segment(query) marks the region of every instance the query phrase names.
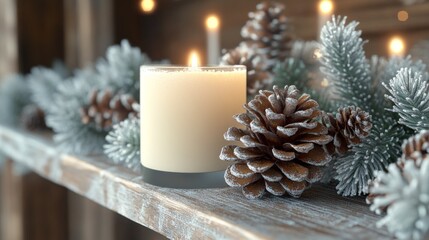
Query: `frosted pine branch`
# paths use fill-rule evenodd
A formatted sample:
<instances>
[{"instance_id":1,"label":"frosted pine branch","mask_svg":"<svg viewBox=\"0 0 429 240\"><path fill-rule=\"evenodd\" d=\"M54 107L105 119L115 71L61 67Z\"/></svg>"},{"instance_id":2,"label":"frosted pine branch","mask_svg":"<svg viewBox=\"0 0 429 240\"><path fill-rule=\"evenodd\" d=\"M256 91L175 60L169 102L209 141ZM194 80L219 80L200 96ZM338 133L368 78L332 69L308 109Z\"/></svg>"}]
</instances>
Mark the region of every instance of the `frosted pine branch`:
<instances>
[{"instance_id":1,"label":"frosted pine branch","mask_svg":"<svg viewBox=\"0 0 429 240\"><path fill-rule=\"evenodd\" d=\"M357 105L365 110L369 110L372 96L368 93L371 85L370 67L365 57L363 49L364 42L361 38L361 31L356 30L358 23L354 21L346 25L346 17L333 17L331 21L327 22L323 28L321 34L321 52L322 56L321 61L322 65L321 69L329 81L333 86L333 93L340 98L344 105Z\"/></svg>"},{"instance_id":2,"label":"frosted pine branch","mask_svg":"<svg viewBox=\"0 0 429 240\"><path fill-rule=\"evenodd\" d=\"M389 93L386 97L393 102L394 106L391 110L399 114L400 118L398 122L412 129L416 130L429 129L429 84L427 75L409 68L403 68L398 73L388 84L390 85L384 84Z\"/></svg>"},{"instance_id":3,"label":"frosted pine branch","mask_svg":"<svg viewBox=\"0 0 429 240\"><path fill-rule=\"evenodd\" d=\"M128 119L118 124L114 125L113 129L106 137L107 144L104 145L104 153L111 159L116 163L123 165L137 172L139 172L141 166L140 161L140 124L139 119L135 118L131 118L133 119Z\"/></svg>"},{"instance_id":4,"label":"frosted pine branch","mask_svg":"<svg viewBox=\"0 0 429 240\"><path fill-rule=\"evenodd\" d=\"M34 67L28 77L33 100L44 112L48 113L52 106L53 101L53 97L57 92L58 85L63 81L62 76L56 72L50 69L41 67Z\"/></svg>"},{"instance_id":5,"label":"frosted pine branch","mask_svg":"<svg viewBox=\"0 0 429 240\"><path fill-rule=\"evenodd\" d=\"M373 116L373 119L377 119L374 123L370 135L360 144L353 146L350 154L338 159L335 163L335 167L337 171L337 175L335 177L339 182L337 186L338 193L345 196L354 196L368 193L368 181L374 178L374 172L379 171L384 171L390 163L395 162L398 156L400 156L400 146L406 134L403 128L398 124L395 119L388 117Z\"/></svg>"},{"instance_id":6,"label":"frosted pine branch","mask_svg":"<svg viewBox=\"0 0 429 240\"><path fill-rule=\"evenodd\" d=\"M377 224L378 227L386 226L388 230L400 239L424 239L427 235L429 230L429 159L422 159L421 166L416 165L414 161L407 161L402 168L395 164L389 165L387 173L379 171L373 185L370 189L370 194L376 195L370 208L378 214L381 213L380 209L387 209L387 215L382 218Z\"/></svg>"},{"instance_id":7,"label":"frosted pine branch","mask_svg":"<svg viewBox=\"0 0 429 240\"><path fill-rule=\"evenodd\" d=\"M0 124L17 127L21 114L25 106L31 103L30 94L31 96L29 87L25 78L21 75L16 74L5 77L0 83Z\"/></svg>"},{"instance_id":8,"label":"frosted pine branch","mask_svg":"<svg viewBox=\"0 0 429 240\"><path fill-rule=\"evenodd\" d=\"M63 151L73 153L79 154L98 153L102 152L102 147L105 141L106 132L97 130L95 127L88 124L83 124L79 110L83 106L88 105L88 96L93 87L98 85L100 80L96 74L90 71L77 72L76 76L69 80L62 83L58 86L58 92L54 97L50 111L46 118L47 125L53 129L55 133L54 138L55 141Z\"/></svg>"}]
</instances>

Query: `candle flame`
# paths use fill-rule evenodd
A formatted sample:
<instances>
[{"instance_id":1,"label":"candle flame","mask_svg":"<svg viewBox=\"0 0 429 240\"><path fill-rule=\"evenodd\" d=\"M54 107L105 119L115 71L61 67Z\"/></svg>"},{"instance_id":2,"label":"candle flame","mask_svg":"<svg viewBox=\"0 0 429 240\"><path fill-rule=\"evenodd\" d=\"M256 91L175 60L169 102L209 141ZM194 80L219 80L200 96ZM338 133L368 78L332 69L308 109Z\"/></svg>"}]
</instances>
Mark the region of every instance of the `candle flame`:
<instances>
[{"instance_id":1,"label":"candle flame","mask_svg":"<svg viewBox=\"0 0 429 240\"><path fill-rule=\"evenodd\" d=\"M323 14L331 14L333 11L334 5L333 7L333 2L330 0L322 0L321 2L320 0L319 7L319 11Z\"/></svg>"},{"instance_id":2,"label":"candle flame","mask_svg":"<svg viewBox=\"0 0 429 240\"><path fill-rule=\"evenodd\" d=\"M201 65L200 58L198 52L196 50L192 50L189 55L188 64L189 66L193 67L197 67Z\"/></svg>"},{"instance_id":3,"label":"candle flame","mask_svg":"<svg viewBox=\"0 0 429 240\"><path fill-rule=\"evenodd\" d=\"M151 13L155 10L156 4L155 0L141 0L140 5L141 8L144 13Z\"/></svg>"},{"instance_id":4,"label":"candle flame","mask_svg":"<svg viewBox=\"0 0 429 240\"><path fill-rule=\"evenodd\" d=\"M219 28L220 23L219 18L215 15L209 15L206 19L206 25L207 29L211 30L215 30Z\"/></svg>"},{"instance_id":5,"label":"candle flame","mask_svg":"<svg viewBox=\"0 0 429 240\"><path fill-rule=\"evenodd\" d=\"M391 56L403 56L405 52L405 44L404 40L400 37L398 36L396 36L392 38L389 43L389 52Z\"/></svg>"}]
</instances>

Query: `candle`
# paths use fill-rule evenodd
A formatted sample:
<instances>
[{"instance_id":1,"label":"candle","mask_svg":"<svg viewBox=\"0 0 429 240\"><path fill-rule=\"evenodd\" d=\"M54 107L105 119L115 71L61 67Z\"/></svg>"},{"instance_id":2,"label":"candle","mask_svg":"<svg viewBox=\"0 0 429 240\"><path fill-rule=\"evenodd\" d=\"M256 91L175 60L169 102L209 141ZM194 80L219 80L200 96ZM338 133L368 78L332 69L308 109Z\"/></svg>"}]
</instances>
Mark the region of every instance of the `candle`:
<instances>
[{"instance_id":1,"label":"candle","mask_svg":"<svg viewBox=\"0 0 429 240\"><path fill-rule=\"evenodd\" d=\"M219 29L220 23L218 17L214 15L209 15L206 20L207 42L207 54L208 64L211 65L217 65L219 64L220 56L220 38Z\"/></svg>"},{"instance_id":2,"label":"candle","mask_svg":"<svg viewBox=\"0 0 429 240\"><path fill-rule=\"evenodd\" d=\"M243 105L246 99L246 68L242 66L231 66L213 67L141 66L141 161L143 168L143 177L145 181L159 186L187 188L192 187L206 187L224 185L223 174L228 164L219 159L220 149L226 144L222 134L231 126L237 126L232 116L243 112ZM213 185L207 182L207 177L211 178L215 177Z\"/></svg>"},{"instance_id":3,"label":"candle","mask_svg":"<svg viewBox=\"0 0 429 240\"><path fill-rule=\"evenodd\" d=\"M392 57L403 57L405 54L405 42L401 37L397 36L391 38L388 45L389 55Z\"/></svg>"},{"instance_id":4,"label":"candle","mask_svg":"<svg viewBox=\"0 0 429 240\"><path fill-rule=\"evenodd\" d=\"M332 13L333 15L334 6L332 1L330 0L321 0L319 3L318 10L319 14L318 21L318 33L319 37L320 35L321 30L326 22L330 20Z\"/></svg>"},{"instance_id":5,"label":"candle","mask_svg":"<svg viewBox=\"0 0 429 240\"><path fill-rule=\"evenodd\" d=\"M156 7L156 3L155 0L141 0L140 5L141 9L143 12L148 14L153 12L154 11Z\"/></svg>"}]
</instances>

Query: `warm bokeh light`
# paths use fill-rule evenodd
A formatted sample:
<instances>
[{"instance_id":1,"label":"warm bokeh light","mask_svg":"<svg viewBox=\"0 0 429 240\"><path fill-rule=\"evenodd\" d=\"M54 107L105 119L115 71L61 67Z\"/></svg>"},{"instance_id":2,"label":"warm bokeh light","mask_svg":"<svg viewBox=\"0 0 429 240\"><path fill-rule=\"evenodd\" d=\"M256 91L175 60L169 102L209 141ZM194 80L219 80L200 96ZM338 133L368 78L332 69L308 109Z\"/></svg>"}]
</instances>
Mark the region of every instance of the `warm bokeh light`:
<instances>
[{"instance_id":1,"label":"warm bokeh light","mask_svg":"<svg viewBox=\"0 0 429 240\"><path fill-rule=\"evenodd\" d=\"M316 59L320 59L322 56L321 50L318 48L314 50L314 55L312 56Z\"/></svg>"},{"instance_id":2,"label":"warm bokeh light","mask_svg":"<svg viewBox=\"0 0 429 240\"><path fill-rule=\"evenodd\" d=\"M333 12L333 10L334 6L332 1L330 0L322 0L321 2L320 0L319 7L319 11L324 14L329 14Z\"/></svg>"},{"instance_id":3,"label":"warm bokeh light","mask_svg":"<svg viewBox=\"0 0 429 240\"><path fill-rule=\"evenodd\" d=\"M398 20L403 22L408 20L409 16L408 12L403 10L399 11L397 14L397 18Z\"/></svg>"},{"instance_id":4,"label":"warm bokeh light","mask_svg":"<svg viewBox=\"0 0 429 240\"><path fill-rule=\"evenodd\" d=\"M145 13L150 13L154 11L156 6L156 4L155 0L141 0L140 4L141 10Z\"/></svg>"},{"instance_id":5,"label":"warm bokeh light","mask_svg":"<svg viewBox=\"0 0 429 240\"><path fill-rule=\"evenodd\" d=\"M192 67L197 67L201 65L201 61L198 53L196 50L192 50L189 55L188 61L188 65Z\"/></svg>"},{"instance_id":6,"label":"warm bokeh light","mask_svg":"<svg viewBox=\"0 0 429 240\"><path fill-rule=\"evenodd\" d=\"M215 15L209 15L206 19L206 28L210 30L214 30L219 28L220 23L219 18Z\"/></svg>"},{"instance_id":7,"label":"warm bokeh light","mask_svg":"<svg viewBox=\"0 0 429 240\"><path fill-rule=\"evenodd\" d=\"M321 86L326 88L327 87L329 86L329 81L325 78L324 78L321 83Z\"/></svg>"},{"instance_id":8,"label":"warm bokeh light","mask_svg":"<svg viewBox=\"0 0 429 240\"><path fill-rule=\"evenodd\" d=\"M390 39L388 47L389 47L389 52L390 56L403 56L405 52L405 42L401 37L397 36L394 37Z\"/></svg>"}]
</instances>

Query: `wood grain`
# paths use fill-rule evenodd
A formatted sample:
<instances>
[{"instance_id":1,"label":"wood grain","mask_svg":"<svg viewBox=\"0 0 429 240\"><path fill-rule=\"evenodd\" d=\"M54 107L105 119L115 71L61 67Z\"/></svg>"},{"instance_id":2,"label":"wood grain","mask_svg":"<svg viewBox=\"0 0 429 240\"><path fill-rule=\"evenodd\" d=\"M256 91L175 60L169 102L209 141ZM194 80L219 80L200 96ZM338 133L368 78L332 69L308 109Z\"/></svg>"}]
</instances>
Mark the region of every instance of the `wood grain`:
<instances>
[{"instance_id":1,"label":"wood grain","mask_svg":"<svg viewBox=\"0 0 429 240\"><path fill-rule=\"evenodd\" d=\"M17 25L16 0L0 0L0 64L0 81L3 76L16 72L18 69L18 48Z\"/></svg>"},{"instance_id":2,"label":"wood grain","mask_svg":"<svg viewBox=\"0 0 429 240\"><path fill-rule=\"evenodd\" d=\"M329 239L333 238L350 239L376 239L389 237L386 231L375 227L375 222L380 218L370 212L363 198L345 198L338 196L331 187L316 186L305 192L301 199L287 197L281 198L267 197L262 200L247 201L237 189L226 188L218 189L199 189L189 190L161 188L144 183L141 176L128 170L110 163L102 156L83 157L71 156L57 151L52 142L48 139L0 127L0 148L18 162L25 164L37 173L134 221L150 228L170 238L179 239L283 239L287 237L303 239Z\"/></svg>"}]
</instances>

